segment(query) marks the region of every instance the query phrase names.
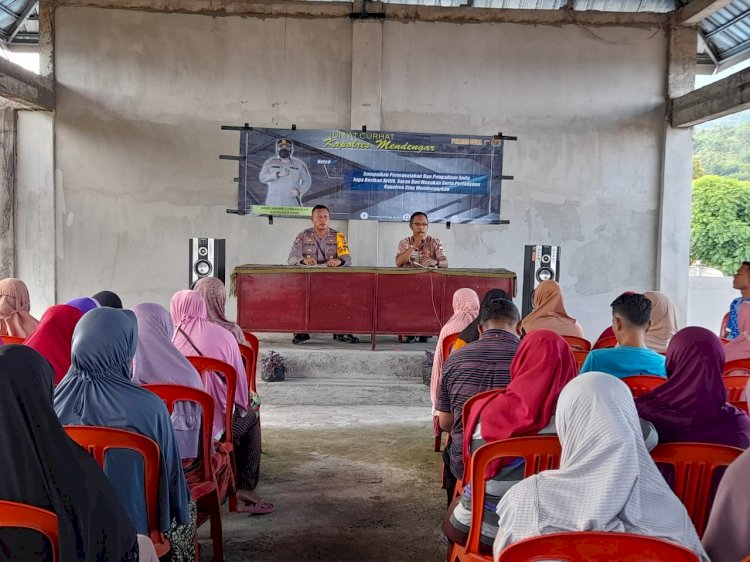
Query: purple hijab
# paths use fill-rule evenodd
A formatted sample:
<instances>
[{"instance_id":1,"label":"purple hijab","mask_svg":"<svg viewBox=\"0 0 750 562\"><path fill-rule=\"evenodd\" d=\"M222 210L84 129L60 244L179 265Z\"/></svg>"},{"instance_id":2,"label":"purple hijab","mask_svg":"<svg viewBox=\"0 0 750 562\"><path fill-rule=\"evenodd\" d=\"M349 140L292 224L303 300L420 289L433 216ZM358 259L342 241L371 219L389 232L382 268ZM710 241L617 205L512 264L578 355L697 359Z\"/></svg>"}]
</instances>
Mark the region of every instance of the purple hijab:
<instances>
[{"instance_id":1,"label":"purple hijab","mask_svg":"<svg viewBox=\"0 0 750 562\"><path fill-rule=\"evenodd\" d=\"M658 433L660 442L697 442L729 445L746 449L750 444L750 417L739 409L727 403L727 394L722 378L724 359L724 350L719 338L708 330L698 327L689 327L677 332L668 345L666 355L667 382L636 399L636 405L640 417L653 423Z\"/></svg>"},{"instance_id":2,"label":"purple hijab","mask_svg":"<svg viewBox=\"0 0 750 562\"><path fill-rule=\"evenodd\" d=\"M100 308L100 304L94 299L90 297L78 297L80 298L75 298L68 301L64 304L78 308L84 315L91 310L98 308Z\"/></svg>"},{"instance_id":3,"label":"purple hijab","mask_svg":"<svg viewBox=\"0 0 750 562\"><path fill-rule=\"evenodd\" d=\"M174 384L204 390L200 376L196 370L179 350L172 344L173 328L170 313L161 305L154 303L143 303L134 307L133 311L136 317L138 326L138 340L133 365L133 382L140 384ZM198 443L201 418L199 405L182 402L177 404L171 417L181 458L196 458L198 454Z\"/></svg>"}]
</instances>

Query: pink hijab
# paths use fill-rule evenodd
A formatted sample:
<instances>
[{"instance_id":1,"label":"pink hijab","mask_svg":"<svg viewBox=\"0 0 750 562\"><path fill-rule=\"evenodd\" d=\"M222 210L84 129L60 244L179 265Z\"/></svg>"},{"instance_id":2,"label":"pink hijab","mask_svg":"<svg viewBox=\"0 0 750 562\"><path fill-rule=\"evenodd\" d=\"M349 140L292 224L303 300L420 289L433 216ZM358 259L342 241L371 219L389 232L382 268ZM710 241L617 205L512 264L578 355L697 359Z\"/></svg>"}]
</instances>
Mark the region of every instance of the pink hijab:
<instances>
[{"instance_id":1,"label":"pink hijab","mask_svg":"<svg viewBox=\"0 0 750 562\"><path fill-rule=\"evenodd\" d=\"M739 308L738 319L738 323L740 334L734 339L730 341L724 346L725 362L741 359L750 359L750 302L742 302Z\"/></svg>"},{"instance_id":2,"label":"pink hijab","mask_svg":"<svg viewBox=\"0 0 750 562\"><path fill-rule=\"evenodd\" d=\"M207 320L206 304L201 294L193 290L181 290L171 298L170 309L174 330L172 342L185 356L202 355L223 361L234 367L237 373L237 389L235 397L235 405L245 411L249 409L249 397L247 381L237 341L227 330ZM206 390L214 399L217 406L214 418L214 436L223 431L226 408L226 388L217 375L206 378Z\"/></svg>"},{"instance_id":3,"label":"pink hijab","mask_svg":"<svg viewBox=\"0 0 750 562\"><path fill-rule=\"evenodd\" d=\"M194 290L202 294L206 303L208 320L223 327L232 333L239 343L247 344L246 340L242 331L238 324L227 319L225 315L226 293L224 284L219 278L213 277L204 277L197 281L194 286Z\"/></svg>"},{"instance_id":4,"label":"pink hijab","mask_svg":"<svg viewBox=\"0 0 750 562\"><path fill-rule=\"evenodd\" d=\"M21 280L13 278L0 279L0 335L6 335L14 337L26 338L32 333L38 324L37 320L30 315L30 299L27 287Z\"/></svg>"},{"instance_id":5,"label":"pink hijab","mask_svg":"<svg viewBox=\"0 0 750 562\"><path fill-rule=\"evenodd\" d=\"M430 390L434 416L436 413L435 406L445 358L443 356L443 340L449 335L460 332L465 328L478 316L480 303L477 293L473 289L463 288L457 290L453 296L453 315L441 329L437 343L433 363Z\"/></svg>"}]
</instances>

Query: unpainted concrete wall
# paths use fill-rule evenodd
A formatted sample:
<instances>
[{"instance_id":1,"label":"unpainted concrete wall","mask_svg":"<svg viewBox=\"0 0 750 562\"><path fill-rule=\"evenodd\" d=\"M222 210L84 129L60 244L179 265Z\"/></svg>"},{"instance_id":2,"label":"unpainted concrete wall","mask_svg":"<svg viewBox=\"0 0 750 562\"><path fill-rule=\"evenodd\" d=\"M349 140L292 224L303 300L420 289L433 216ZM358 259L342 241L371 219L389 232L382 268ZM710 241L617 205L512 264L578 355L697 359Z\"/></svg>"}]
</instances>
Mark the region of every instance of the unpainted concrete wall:
<instances>
[{"instance_id":1,"label":"unpainted concrete wall","mask_svg":"<svg viewBox=\"0 0 750 562\"><path fill-rule=\"evenodd\" d=\"M221 124L316 128L359 126L352 123L352 22L347 19L237 18L83 8L56 9L56 74L59 83L56 130L56 156L66 208L58 219L58 295L60 300L105 289L117 290L129 306L148 299L167 304L170 294L187 283L187 239L192 236L226 237L228 269L240 263L284 263L294 235L310 223L300 219L277 219L271 227L265 219L227 215L224 209L236 207L236 163L218 160L219 153L237 153L237 135L219 130ZM517 179L504 185L502 214L512 222L506 226L434 225L430 231L444 241L452 267L505 267L521 273L524 243L562 244L562 281L570 314L577 316L592 339L609 321L608 303L621 291L655 288L661 154L664 120L666 49L664 34L642 29L612 28L596 29L601 41L577 26L552 27L505 24L402 23L385 21L382 25L381 129L388 130L519 135L519 143L508 143L505 171ZM404 224L382 223L372 230L377 266L392 265L398 240L409 233ZM347 223L333 225L347 232Z\"/></svg>"},{"instance_id":2,"label":"unpainted concrete wall","mask_svg":"<svg viewBox=\"0 0 750 562\"><path fill-rule=\"evenodd\" d=\"M687 319L689 326L701 326L718 334L724 314L728 312L731 301L741 295L738 291L732 288L733 277L706 277L690 276L689 281L689 295Z\"/></svg>"}]
</instances>

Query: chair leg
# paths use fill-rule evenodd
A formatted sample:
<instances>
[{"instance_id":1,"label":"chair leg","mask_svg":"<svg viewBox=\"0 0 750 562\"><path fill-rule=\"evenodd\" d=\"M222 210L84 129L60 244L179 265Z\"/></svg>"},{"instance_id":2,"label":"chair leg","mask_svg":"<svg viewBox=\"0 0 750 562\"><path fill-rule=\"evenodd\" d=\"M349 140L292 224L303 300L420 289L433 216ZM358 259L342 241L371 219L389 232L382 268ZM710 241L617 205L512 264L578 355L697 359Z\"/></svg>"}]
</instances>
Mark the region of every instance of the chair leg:
<instances>
[{"instance_id":1,"label":"chair leg","mask_svg":"<svg viewBox=\"0 0 750 562\"><path fill-rule=\"evenodd\" d=\"M215 495L212 500L210 519L211 535L213 546L213 562L224 562L223 545L223 536L221 516L221 509L218 495Z\"/></svg>"}]
</instances>

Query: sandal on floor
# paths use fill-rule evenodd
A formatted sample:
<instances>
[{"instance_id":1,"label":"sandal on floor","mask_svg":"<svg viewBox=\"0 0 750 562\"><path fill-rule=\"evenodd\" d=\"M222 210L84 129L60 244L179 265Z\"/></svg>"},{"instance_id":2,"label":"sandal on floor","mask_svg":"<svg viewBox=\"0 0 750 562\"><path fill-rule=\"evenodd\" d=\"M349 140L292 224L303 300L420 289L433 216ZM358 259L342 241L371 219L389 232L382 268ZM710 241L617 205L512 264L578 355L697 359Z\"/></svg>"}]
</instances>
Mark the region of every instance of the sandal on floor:
<instances>
[{"instance_id":1,"label":"sandal on floor","mask_svg":"<svg viewBox=\"0 0 750 562\"><path fill-rule=\"evenodd\" d=\"M274 511L274 506L271 502L264 501L248 504L242 504L238 506L237 511L238 513L259 514L266 514L270 513Z\"/></svg>"},{"instance_id":2,"label":"sandal on floor","mask_svg":"<svg viewBox=\"0 0 750 562\"><path fill-rule=\"evenodd\" d=\"M350 334L343 334L338 336L338 341L346 343L359 343L360 341L358 338Z\"/></svg>"}]
</instances>

